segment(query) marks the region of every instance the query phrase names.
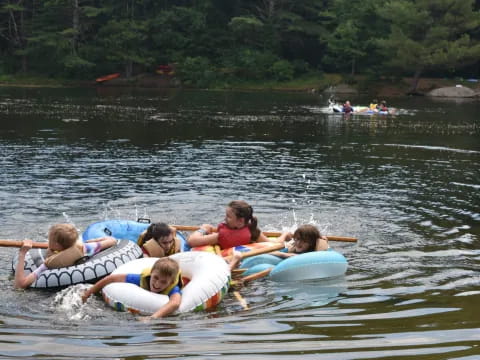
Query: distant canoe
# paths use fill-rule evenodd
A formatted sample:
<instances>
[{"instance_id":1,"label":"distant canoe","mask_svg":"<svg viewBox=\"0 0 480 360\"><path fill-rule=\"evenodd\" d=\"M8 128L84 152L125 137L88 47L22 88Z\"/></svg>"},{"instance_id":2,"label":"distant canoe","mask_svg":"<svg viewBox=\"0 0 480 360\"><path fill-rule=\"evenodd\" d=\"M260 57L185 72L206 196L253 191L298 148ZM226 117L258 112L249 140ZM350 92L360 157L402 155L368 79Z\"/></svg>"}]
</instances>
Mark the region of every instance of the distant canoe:
<instances>
[{"instance_id":1,"label":"distant canoe","mask_svg":"<svg viewBox=\"0 0 480 360\"><path fill-rule=\"evenodd\" d=\"M117 78L120 76L120 73L114 73L101 77L97 78L96 81L97 83L101 83L107 81Z\"/></svg>"}]
</instances>

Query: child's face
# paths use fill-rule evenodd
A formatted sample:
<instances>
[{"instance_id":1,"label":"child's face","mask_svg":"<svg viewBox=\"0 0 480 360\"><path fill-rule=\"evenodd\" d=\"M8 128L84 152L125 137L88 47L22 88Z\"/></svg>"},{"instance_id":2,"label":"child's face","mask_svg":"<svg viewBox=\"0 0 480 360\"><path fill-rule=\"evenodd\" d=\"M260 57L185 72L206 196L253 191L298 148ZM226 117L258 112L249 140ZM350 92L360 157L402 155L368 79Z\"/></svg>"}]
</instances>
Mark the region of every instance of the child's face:
<instances>
[{"instance_id":1,"label":"child's face","mask_svg":"<svg viewBox=\"0 0 480 360\"><path fill-rule=\"evenodd\" d=\"M225 222L228 227L234 229L241 228L245 226L245 219L243 218L237 217L233 209L229 207L226 208L225 218Z\"/></svg>"},{"instance_id":2,"label":"child's face","mask_svg":"<svg viewBox=\"0 0 480 360\"><path fill-rule=\"evenodd\" d=\"M157 240L158 243L162 248L165 252L168 252L171 248L174 242L174 236L172 232L170 235L163 237Z\"/></svg>"},{"instance_id":3,"label":"child's face","mask_svg":"<svg viewBox=\"0 0 480 360\"><path fill-rule=\"evenodd\" d=\"M165 290L172 282L173 281L171 277L165 275L158 272L158 271L154 271L151 273L150 280L150 291L155 293L159 293Z\"/></svg>"},{"instance_id":4,"label":"child's face","mask_svg":"<svg viewBox=\"0 0 480 360\"><path fill-rule=\"evenodd\" d=\"M301 240L299 239L295 239L294 241L294 245L297 252L302 253L308 251L309 247L309 243L306 241Z\"/></svg>"}]
</instances>

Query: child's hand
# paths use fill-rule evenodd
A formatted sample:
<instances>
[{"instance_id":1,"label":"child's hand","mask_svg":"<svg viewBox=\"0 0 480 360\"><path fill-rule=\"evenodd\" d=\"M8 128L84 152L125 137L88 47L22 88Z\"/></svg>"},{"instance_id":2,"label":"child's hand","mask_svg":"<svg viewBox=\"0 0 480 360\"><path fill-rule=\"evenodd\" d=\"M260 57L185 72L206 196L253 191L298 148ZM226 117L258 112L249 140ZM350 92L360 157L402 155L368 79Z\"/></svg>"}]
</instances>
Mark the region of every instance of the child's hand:
<instances>
[{"instance_id":1,"label":"child's hand","mask_svg":"<svg viewBox=\"0 0 480 360\"><path fill-rule=\"evenodd\" d=\"M208 224L202 224L201 228L205 230L206 232L207 230L207 234L213 233L215 228L212 225Z\"/></svg>"},{"instance_id":2,"label":"child's hand","mask_svg":"<svg viewBox=\"0 0 480 360\"><path fill-rule=\"evenodd\" d=\"M24 254L28 252L32 247L33 245L33 241L28 239L24 239L23 242L21 249L20 247L20 252L24 253Z\"/></svg>"},{"instance_id":3,"label":"child's hand","mask_svg":"<svg viewBox=\"0 0 480 360\"><path fill-rule=\"evenodd\" d=\"M82 303L85 303L87 301L91 294L90 289L87 290L81 295Z\"/></svg>"}]
</instances>

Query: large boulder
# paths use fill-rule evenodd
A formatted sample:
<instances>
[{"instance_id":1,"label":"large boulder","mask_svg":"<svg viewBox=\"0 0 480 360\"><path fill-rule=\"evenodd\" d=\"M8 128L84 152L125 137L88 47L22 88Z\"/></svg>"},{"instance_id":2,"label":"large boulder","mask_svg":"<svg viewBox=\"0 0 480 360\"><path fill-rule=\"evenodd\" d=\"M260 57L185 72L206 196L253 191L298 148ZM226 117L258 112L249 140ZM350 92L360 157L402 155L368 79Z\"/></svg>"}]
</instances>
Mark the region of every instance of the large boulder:
<instances>
[{"instance_id":1,"label":"large boulder","mask_svg":"<svg viewBox=\"0 0 480 360\"><path fill-rule=\"evenodd\" d=\"M474 97L477 95L475 91L467 87L460 85L456 85L458 86L444 87L435 89L426 94L427 96L436 97L444 97L465 98L469 98Z\"/></svg>"}]
</instances>

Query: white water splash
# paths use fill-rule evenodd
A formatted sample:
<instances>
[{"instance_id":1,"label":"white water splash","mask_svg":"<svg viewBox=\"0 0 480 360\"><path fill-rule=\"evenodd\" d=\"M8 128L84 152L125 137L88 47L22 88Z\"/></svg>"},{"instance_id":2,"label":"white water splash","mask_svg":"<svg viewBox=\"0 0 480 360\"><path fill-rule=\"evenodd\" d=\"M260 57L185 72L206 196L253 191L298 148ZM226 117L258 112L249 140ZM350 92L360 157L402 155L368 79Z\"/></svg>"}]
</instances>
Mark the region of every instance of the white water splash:
<instances>
[{"instance_id":1,"label":"white water splash","mask_svg":"<svg viewBox=\"0 0 480 360\"><path fill-rule=\"evenodd\" d=\"M90 317L85 310L85 305L82 301L81 297L84 292L93 285L85 284L76 284L78 285L73 285L66 288L57 293L53 301L52 306L55 307L57 312L64 314L70 320L86 320L90 319Z\"/></svg>"}]
</instances>

